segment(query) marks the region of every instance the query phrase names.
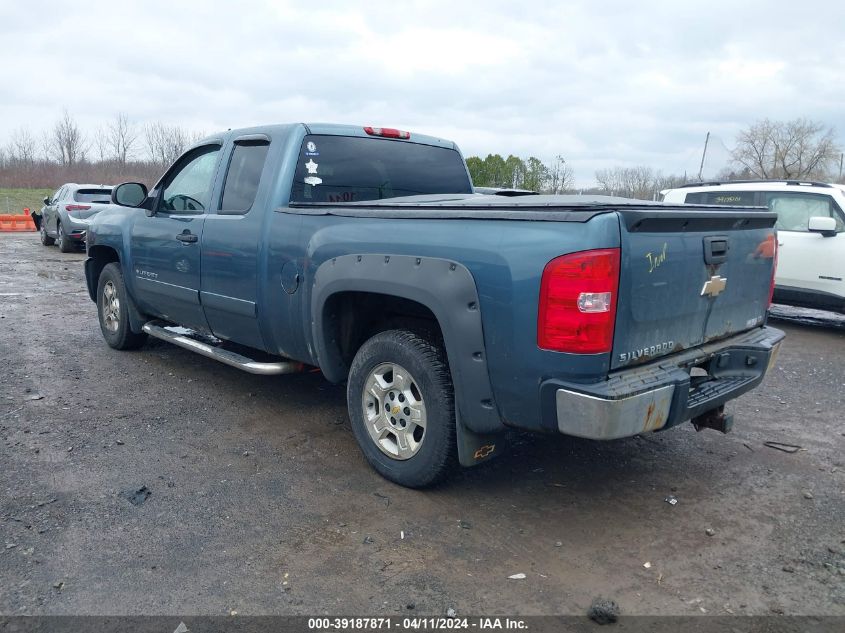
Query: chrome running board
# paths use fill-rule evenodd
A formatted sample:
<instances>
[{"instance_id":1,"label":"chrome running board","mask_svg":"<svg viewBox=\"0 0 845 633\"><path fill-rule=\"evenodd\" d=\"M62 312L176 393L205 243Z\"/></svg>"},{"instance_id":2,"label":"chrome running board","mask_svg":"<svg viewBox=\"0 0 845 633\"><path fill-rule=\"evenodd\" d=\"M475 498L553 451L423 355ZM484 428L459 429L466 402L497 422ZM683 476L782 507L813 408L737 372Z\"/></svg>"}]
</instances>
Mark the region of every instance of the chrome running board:
<instances>
[{"instance_id":1,"label":"chrome running board","mask_svg":"<svg viewBox=\"0 0 845 633\"><path fill-rule=\"evenodd\" d=\"M305 365L296 361L266 362L259 362L242 355L193 338L196 334L191 330L170 324L163 321L151 321L143 325L142 330L149 335L197 353L203 356L217 360L225 364L253 374L264 375L274 375L296 373L304 371Z\"/></svg>"}]
</instances>

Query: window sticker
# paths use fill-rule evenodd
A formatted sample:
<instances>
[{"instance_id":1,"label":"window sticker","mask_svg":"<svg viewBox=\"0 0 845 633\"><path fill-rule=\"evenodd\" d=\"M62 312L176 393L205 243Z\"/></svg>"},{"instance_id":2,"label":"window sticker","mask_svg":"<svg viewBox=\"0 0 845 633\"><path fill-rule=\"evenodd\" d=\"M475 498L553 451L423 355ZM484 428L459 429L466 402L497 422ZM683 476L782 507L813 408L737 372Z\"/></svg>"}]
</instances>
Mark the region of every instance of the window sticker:
<instances>
[{"instance_id":1,"label":"window sticker","mask_svg":"<svg viewBox=\"0 0 845 633\"><path fill-rule=\"evenodd\" d=\"M306 164L305 162L305 166L309 174L316 174L319 165L312 160L314 159L309 159L309 160Z\"/></svg>"},{"instance_id":2,"label":"window sticker","mask_svg":"<svg viewBox=\"0 0 845 633\"><path fill-rule=\"evenodd\" d=\"M345 192L335 194L331 193L328 194L328 202L352 202L356 201L356 192L345 191Z\"/></svg>"},{"instance_id":3,"label":"window sticker","mask_svg":"<svg viewBox=\"0 0 845 633\"><path fill-rule=\"evenodd\" d=\"M306 145L306 149L305 156L319 156L319 151L318 153L316 144L312 141L308 141Z\"/></svg>"},{"instance_id":4,"label":"window sticker","mask_svg":"<svg viewBox=\"0 0 845 633\"><path fill-rule=\"evenodd\" d=\"M306 184L314 186L321 184L323 182L322 179L316 176L309 176L305 178L304 177L303 182Z\"/></svg>"}]
</instances>

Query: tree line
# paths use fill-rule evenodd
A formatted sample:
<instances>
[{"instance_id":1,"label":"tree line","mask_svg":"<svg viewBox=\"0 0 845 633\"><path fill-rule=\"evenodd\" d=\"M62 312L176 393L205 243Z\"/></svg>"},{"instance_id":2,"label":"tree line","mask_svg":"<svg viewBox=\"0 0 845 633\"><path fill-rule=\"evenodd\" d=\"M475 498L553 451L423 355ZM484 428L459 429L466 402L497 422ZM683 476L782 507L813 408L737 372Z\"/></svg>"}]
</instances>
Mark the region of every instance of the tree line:
<instances>
[{"instance_id":1,"label":"tree line","mask_svg":"<svg viewBox=\"0 0 845 633\"><path fill-rule=\"evenodd\" d=\"M498 154L489 154L485 159L473 155L465 159L474 185L512 189L525 189L538 192L558 194L572 189L575 184L573 168L559 154L548 164L533 156L525 159L512 155L505 158Z\"/></svg>"},{"instance_id":2,"label":"tree line","mask_svg":"<svg viewBox=\"0 0 845 633\"><path fill-rule=\"evenodd\" d=\"M789 121L773 121L766 119L756 122L740 132L731 151L731 163L717 174L718 180L756 179L789 180L795 179L843 182L843 149L836 141L835 128L802 117ZM647 165L617 166L594 171L595 186L576 190L573 170L559 154L549 166L534 157L523 159L512 155L505 159L500 154L491 154L483 159L474 155L467 158L467 164L475 185L506 188L519 188L545 193L594 193L641 199L657 199L662 190L679 186L697 179L677 174L665 174Z\"/></svg>"},{"instance_id":3,"label":"tree line","mask_svg":"<svg viewBox=\"0 0 845 633\"><path fill-rule=\"evenodd\" d=\"M153 122L142 125L131 121L125 113L119 113L111 120L89 133L85 133L71 114L66 109L52 127L37 135L24 127L14 130L5 146L0 147L0 186L15 188L54 188L65 182L113 183L132 180L152 185L169 165L204 135L178 125Z\"/></svg>"},{"instance_id":4,"label":"tree line","mask_svg":"<svg viewBox=\"0 0 845 633\"><path fill-rule=\"evenodd\" d=\"M466 160L474 185L512 189L523 189L546 194L579 193L595 193L643 199L653 199L660 190L685 184L685 177L665 174L648 166L625 167L621 166L595 171L596 186L576 189L574 171L560 154L548 164L533 156L525 159L512 155L505 158L498 154L490 154L483 159L476 156L470 156Z\"/></svg>"},{"instance_id":5,"label":"tree line","mask_svg":"<svg viewBox=\"0 0 845 633\"><path fill-rule=\"evenodd\" d=\"M52 127L37 135L24 127L14 130L5 146L0 147L0 186L19 188L51 188L70 181L108 183L135 180L152 185L169 165L203 135L181 126L155 122L139 125L122 112L90 133L85 133L67 109ZM744 179L794 179L842 182L843 155L834 128L802 117L789 121L760 120L740 131L731 152L731 163L716 176L721 180ZM547 163L534 156L523 158L513 155L488 154L485 158L470 156L465 160L475 186L530 190L542 193L596 193L643 199L656 199L661 190L678 186L694 179L675 174L664 175L661 171L646 165L618 166L594 171L595 186L575 190L575 171L560 153Z\"/></svg>"}]
</instances>

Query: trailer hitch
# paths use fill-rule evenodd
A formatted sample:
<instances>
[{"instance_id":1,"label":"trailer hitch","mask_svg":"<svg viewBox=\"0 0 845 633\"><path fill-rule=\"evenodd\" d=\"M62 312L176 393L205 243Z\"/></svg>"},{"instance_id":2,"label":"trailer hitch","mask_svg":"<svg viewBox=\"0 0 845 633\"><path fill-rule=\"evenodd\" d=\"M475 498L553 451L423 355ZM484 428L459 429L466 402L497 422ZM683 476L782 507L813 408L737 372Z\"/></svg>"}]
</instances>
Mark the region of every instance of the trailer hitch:
<instances>
[{"instance_id":1,"label":"trailer hitch","mask_svg":"<svg viewBox=\"0 0 845 633\"><path fill-rule=\"evenodd\" d=\"M733 424L733 414L724 414L724 404L716 408L712 409L699 416L695 417L691 421L696 431L699 432L705 428L710 428L726 434L731 431Z\"/></svg>"}]
</instances>

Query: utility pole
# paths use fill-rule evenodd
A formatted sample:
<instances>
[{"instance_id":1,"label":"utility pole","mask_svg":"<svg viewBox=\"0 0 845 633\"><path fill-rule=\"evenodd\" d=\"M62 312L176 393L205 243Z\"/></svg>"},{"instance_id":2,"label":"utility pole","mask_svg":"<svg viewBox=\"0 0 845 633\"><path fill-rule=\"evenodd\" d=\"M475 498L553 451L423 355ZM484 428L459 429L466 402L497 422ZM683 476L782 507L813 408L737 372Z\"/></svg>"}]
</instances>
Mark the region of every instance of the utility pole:
<instances>
[{"instance_id":1,"label":"utility pole","mask_svg":"<svg viewBox=\"0 0 845 633\"><path fill-rule=\"evenodd\" d=\"M845 158L845 153L840 153L840 160L839 173L838 182L842 183L843 169L843 158Z\"/></svg>"},{"instance_id":2,"label":"utility pole","mask_svg":"<svg viewBox=\"0 0 845 633\"><path fill-rule=\"evenodd\" d=\"M704 147L699 171L698 176L698 181L701 182L702 180L702 174L708 145L710 133L709 130L706 135Z\"/></svg>"}]
</instances>

